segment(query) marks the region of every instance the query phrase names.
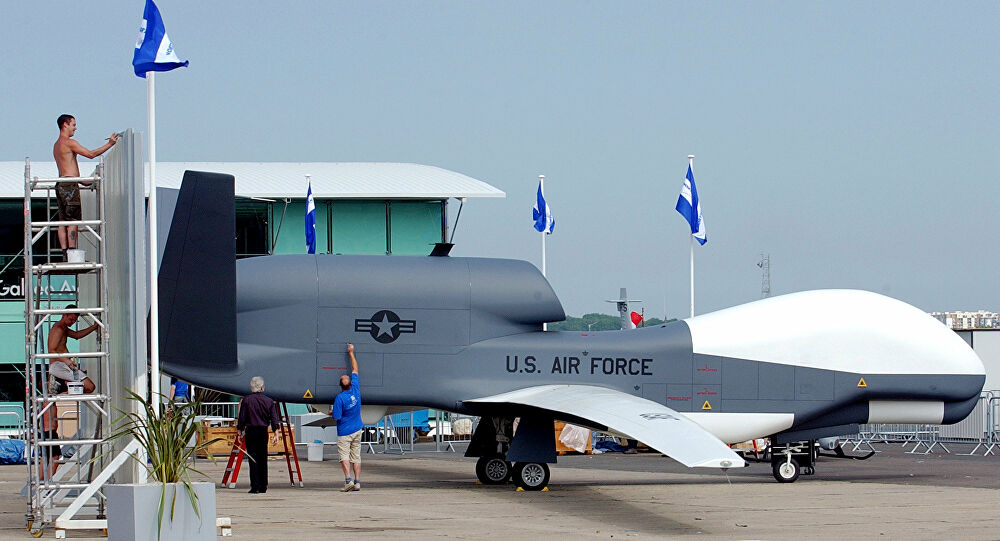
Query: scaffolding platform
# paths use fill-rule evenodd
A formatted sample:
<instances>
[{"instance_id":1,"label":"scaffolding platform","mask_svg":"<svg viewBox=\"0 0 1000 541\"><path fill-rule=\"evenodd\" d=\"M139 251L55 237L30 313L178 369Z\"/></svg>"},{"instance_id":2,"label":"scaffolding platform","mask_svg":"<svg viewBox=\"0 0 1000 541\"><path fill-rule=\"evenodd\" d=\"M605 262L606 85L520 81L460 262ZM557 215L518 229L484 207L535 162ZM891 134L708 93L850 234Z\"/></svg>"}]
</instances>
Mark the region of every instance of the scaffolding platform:
<instances>
[{"instance_id":1,"label":"scaffolding platform","mask_svg":"<svg viewBox=\"0 0 1000 541\"><path fill-rule=\"evenodd\" d=\"M105 322L108 286L105 272L103 162L87 177L57 178L32 177L30 160L25 159L25 203L24 250L25 287L25 350L27 449L28 458L26 528L36 538L79 498L80 492L90 486L96 473L103 469L110 446L104 438L110 433L111 398L108 393L109 326ZM94 190L97 215L87 220L71 221L55 219L56 203L53 193L57 185L64 182L89 183L81 189ZM47 337L54 324L66 315L75 315L94 326L93 331L77 340L80 351L67 353L47 352ZM50 365L60 358L70 359L70 369L85 369L84 379L90 379L96 388L93 394L50 394ZM84 262L54 261L53 234L59 227L77 226L79 245L87 254ZM105 519L105 498L96 493L76 503L78 520L88 522ZM86 284L93 289L86 298L96 300L83 308L66 308L80 303L81 278L84 274L90 277ZM53 277L75 276L76 286L73 291L56 290L51 287ZM44 217L37 221L30 211L33 201L44 200ZM65 537L65 529L56 529L56 537ZM62 447L61 456L53 453L55 447Z\"/></svg>"}]
</instances>

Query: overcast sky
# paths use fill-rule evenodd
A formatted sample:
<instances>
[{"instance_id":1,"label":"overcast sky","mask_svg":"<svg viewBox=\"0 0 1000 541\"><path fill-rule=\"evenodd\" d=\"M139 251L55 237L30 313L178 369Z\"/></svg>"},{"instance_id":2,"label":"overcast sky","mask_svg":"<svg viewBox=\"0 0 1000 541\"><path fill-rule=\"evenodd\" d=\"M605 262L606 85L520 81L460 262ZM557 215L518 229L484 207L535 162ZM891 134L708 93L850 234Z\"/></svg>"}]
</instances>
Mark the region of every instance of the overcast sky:
<instances>
[{"instance_id":1,"label":"overcast sky","mask_svg":"<svg viewBox=\"0 0 1000 541\"><path fill-rule=\"evenodd\" d=\"M558 224L548 240L548 277L570 315L615 309L603 300L615 298L622 286L654 316L686 317L689 307L689 236L685 221L673 210L691 153L710 242L695 248L697 313L757 300L761 293L760 253L770 253L772 294L822 288L857 288L887 294L928 311L1000 309L998 202L1000 194L1000 2L387 2L159 0L158 5L175 48L191 65L157 77L157 157L163 161L385 161L430 164L463 173L505 190L508 198L467 202L455 239L455 255L522 258L540 265L540 238L530 225L538 174L546 174L546 194ZM50 160L59 113L77 115L79 142L93 149L113 130L147 130L145 81L132 75L131 61L144 1L3 2L0 45L0 160Z\"/></svg>"}]
</instances>

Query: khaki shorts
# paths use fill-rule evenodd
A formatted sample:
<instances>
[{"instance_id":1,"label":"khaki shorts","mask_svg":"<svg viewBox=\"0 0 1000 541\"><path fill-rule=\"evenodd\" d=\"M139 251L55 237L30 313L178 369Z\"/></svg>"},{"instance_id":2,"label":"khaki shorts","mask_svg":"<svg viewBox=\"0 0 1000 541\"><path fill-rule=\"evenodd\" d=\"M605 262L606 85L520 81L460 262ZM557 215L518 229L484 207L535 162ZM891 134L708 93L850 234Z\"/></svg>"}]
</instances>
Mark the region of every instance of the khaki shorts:
<instances>
[{"instance_id":1,"label":"khaki shorts","mask_svg":"<svg viewBox=\"0 0 1000 541\"><path fill-rule=\"evenodd\" d=\"M348 461L352 463L360 463L360 452L362 429L349 435L343 436L338 436L338 449L340 461Z\"/></svg>"}]
</instances>

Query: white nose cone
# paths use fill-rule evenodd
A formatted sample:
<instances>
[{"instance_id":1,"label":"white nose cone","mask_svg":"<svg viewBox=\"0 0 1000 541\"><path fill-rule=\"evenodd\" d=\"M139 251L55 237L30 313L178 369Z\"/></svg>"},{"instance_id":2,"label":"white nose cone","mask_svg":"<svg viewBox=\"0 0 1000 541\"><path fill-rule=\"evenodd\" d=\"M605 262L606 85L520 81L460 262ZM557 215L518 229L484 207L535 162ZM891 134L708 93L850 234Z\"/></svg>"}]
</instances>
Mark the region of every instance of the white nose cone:
<instances>
[{"instance_id":1,"label":"white nose cone","mask_svg":"<svg viewBox=\"0 0 1000 541\"><path fill-rule=\"evenodd\" d=\"M823 369L870 374L943 374L984 375L986 370L975 352L952 330L918 309L900 301L870 292L854 290L817 290L774 297L695 317L685 320L691 331L694 353Z\"/></svg>"}]
</instances>

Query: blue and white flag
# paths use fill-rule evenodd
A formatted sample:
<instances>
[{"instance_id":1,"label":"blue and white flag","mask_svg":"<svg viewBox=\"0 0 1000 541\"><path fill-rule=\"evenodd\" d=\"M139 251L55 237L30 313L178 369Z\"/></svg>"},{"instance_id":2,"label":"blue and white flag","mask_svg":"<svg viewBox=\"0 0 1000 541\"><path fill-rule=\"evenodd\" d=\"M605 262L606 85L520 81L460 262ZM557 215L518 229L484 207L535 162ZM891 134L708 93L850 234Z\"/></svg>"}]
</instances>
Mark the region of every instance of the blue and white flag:
<instances>
[{"instance_id":1,"label":"blue and white flag","mask_svg":"<svg viewBox=\"0 0 1000 541\"><path fill-rule=\"evenodd\" d=\"M539 182L536 205L533 208L533 213L534 227L537 231L549 234L553 232L555 221L550 209L543 196L542 183Z\"/></svg>"},{"instance_id":2,"label":"blue and white flag","mask_svg":"<svg viewBox=\"0 0 1000 541\"><path fill-rule=\"evenodd\" d=\"M687 221L690 225L692 236L703 246L707 241L707 235L691 165L690 164L675 208Z\"/></svg>"},{"instance_id":3,"label":"blue and white flag","mask_svg":"<svg viewBox=\"0 0 1000 541\"><path fill-rule=\"evenodd\" d=\"M188 67L189 61L181 61L177 55L167 34L158 9L152 0L146 0L141 26L135 48L133 60L134 71L137 76L145 78L146 71L169 71L181 67Z\"/></svg>"},{"instance_id":4,"label":"blue and white flag","mask_svg":"<svg viewBox=\"0 0 1000 541\"><path fill-rule=\"evenodd\" d=\"M315 254L316 248L316 232L315 205L310 182L307 189L305 224L305 235L307 248L309 254Z\"/></svg>"}]
</instances>

